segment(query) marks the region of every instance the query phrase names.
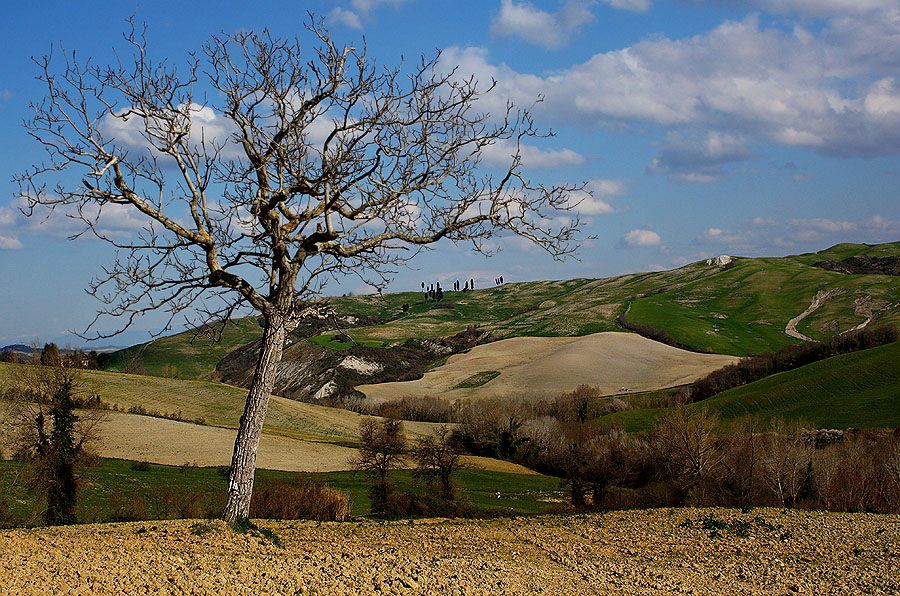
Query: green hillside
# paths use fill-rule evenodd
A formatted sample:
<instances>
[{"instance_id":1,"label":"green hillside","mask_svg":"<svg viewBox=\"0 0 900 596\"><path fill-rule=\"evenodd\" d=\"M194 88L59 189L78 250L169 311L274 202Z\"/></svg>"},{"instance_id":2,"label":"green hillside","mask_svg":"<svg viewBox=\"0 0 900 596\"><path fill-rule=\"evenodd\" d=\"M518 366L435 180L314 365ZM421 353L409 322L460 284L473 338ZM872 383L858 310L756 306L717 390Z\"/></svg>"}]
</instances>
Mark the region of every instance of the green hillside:
<instances>
[{"instance_id":1,"label":"green hillside","mask_svg":"<svg viewBox=\"0 0 900 596\"><path fill-rule=\"evenodd\" d=\"M900 426L900 341L879 347L837 356L782 373L727 391L689 407L700 408L717 413L725 421L752 414L764 422L777 417L793 420L801 420L815 428L891 428ZM601 418L604 423L615 423L628 430L643 431L653 427L665 409L627 411Z\"/></svg>"},{"instance_id":2,"label":"green hillside","mask_svg":"<svg viewBox=\"0 0 900 596\"><path fill-rule=\"evenodd\" d=\"M900 325L900 280L884 275L844 275L811 266L825 259L840 260L852 255L900 256L900 242L875 246L842 244L820 252L779 258L736 258L730 267L708 266L704 260L670 271L623 275L604 279L581 279L516 283L468 292L446 292L444 299L455 307L434 310L421 292L339 297L328 299L338 316L379 316L384 323L343 330L358 343L372 347L386 347L413 338L433 338L454 335L470 325L480 325L498 339L517 336L575 336L618 329L616 318L627 311L628 320L664 330L679 342L700 350L741 356L779 348L800 341L785 334L786 323L802 313L817 293L831 290L835 295L796 325L799 332L814 339L824 339L877 316L882 323ZM229 325L219 345L188 332L166 337L116 354L112 370L125 370L132 361L147 374L194 379L215 379L215 364L233 349L258 338L262 331L251 317ZM346 349L352 343L335 341L336 330L330 329L308 340L332 349Z\"/></svg>"},{"instance_id":3,"label":"green hillside","mask_svg":"<svg viewBox=\"0 0 900 596\"><path fill-rule=\"evenodd\" d=\"M105 368L114 372L130 372L162 377L209 380L213 378L216 363L235 348L255 340L263 334L261 328L253 316L228 322L222 332L220 342L213 341L210 337L190 331L158 338L152 341L112 353L110 361Z\"/></svg>"},{"instance_id":4,"label":"green hillside","mask_svg":"<svg viewBox=\"0 0 900 596\"><path fill-rule=\"evenodd\" d=\"M812 266L815 262L828 259L839 260L854 255L879 256L900 256L900 242L875 246L841 244L822 252L781 258L736 259L734 267L717 273L714 277L696 280L649 297L635 300L629 313L629 319L663 329L680 342L699 349L741 356L779 348L798 341L785 334L786 323L804 311L818 292L832 290L841 293L828 299L824 305L802 320L796 327L799 332L813 339L822 340L860 324L873 314L880 316L880 323L900 324L900 279L882 275L848 275L826 271Z\"/></svg>"}]
</instances>

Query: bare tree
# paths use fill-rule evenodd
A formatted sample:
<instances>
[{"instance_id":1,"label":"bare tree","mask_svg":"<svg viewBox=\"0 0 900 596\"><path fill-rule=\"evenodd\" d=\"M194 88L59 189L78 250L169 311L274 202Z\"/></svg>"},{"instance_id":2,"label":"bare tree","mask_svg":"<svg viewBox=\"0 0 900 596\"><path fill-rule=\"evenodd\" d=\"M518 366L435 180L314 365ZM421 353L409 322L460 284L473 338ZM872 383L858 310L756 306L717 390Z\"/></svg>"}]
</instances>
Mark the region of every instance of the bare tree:
<instances>
[{"instance_id":1,"label":"bare tree","mask_svg":"<svg viewBox=\"0 0 900 596\"><path fill-rule=\"evenodd\" d=\"M445 424L437 428L432 436L424 436L418 439L413 450L413 456L417 464L416 475L424 479L432 486L438 486L438 495L445 507L451 509L457 497L456 490L453 483L453 475L465 465L461 460L461 451L458 445L453 439L451 430Z\"/></svg>"},{"instance_id":2,"label":"bare tree","mask_svg":"<svg viewBox=\"0 0 900 596\"><path fill-rule=\"evenodd\" d=\"M146 311L163 310L173 319L180 313L194 313L206 322L223 321L246 308L261 313L264 327L261 351L236 439L224 518L229 521L248 514L259 438L286 334L295 327L329 279L354 274L378 287L422 248L442 240L471 242L477 252L489 253L485 240L506 232L530 239L557 259L570 255L578 245L579 217L554 217L578 204L571 193L584 187L532 185L521 172L520 148L528 138L541 136L528 110L509 105L502 114L478 112L478 100L492 88L440 68L439 57L421 59L407 70L377 66L362 48L336 46L320 21L311 17L305 39L277 39L266 31L212 36L180 71L168 62L151 60L144 32L130 21L123 53L109 67L77 60L74 53L36 60L48 92L25 127L47 151L47 161L17 176L27 213L60 211L84 224L83 230L118 247L116 259L89 288L105 305L96 316L122 317L120 332ZM508 168L490 169L481 164L482 150L498 142L514 147ZM104 226L108 214L142 222L143 230L130 240Z\"/></svg>"},{"instance_id":3,"label":"bare tree","mask_svg":"<svg viewBox=\"0 0 900 596\"><path fill-rule=\"evenodd\" d=\"M663 417L655 431L660 447L666 455L676 477L683 482L688 490L689 499L703 501L705 485L711 476L718 470L724 455L716 432L719 422L717 416L699 409L681 406L674 409Z\"/></svg>"},{"instance_id":4,"label":"bare tree","mask_svg":"<svg viewBox=\"0 0 900 596\"><path fill-rule=\"evenodd\" d=\"M397 419L383 418L380 425L373 419L367 419L361 422L360 427L361 448L352 463L356 469L367 472L371 475L373 482L370 492L373 515L387 516L392 512L394 487L390 476L392 470L398 469L403 465L406 443L401 422Z\"/></svg>"},{"instance_id":5,"label":"bare tree","mask_svg":"<svg viewBox=\"0 0 900 596\"><path fill-rule=\"evenodd\" d=\"M761 461L765 484L780 506L795 506L809 470L809 465L813 455L814 448L801 432L798 423L789 423L779 417L771 421L771 431L765 435L762 445L762 457Z\"/></svg>"}]
</instances>

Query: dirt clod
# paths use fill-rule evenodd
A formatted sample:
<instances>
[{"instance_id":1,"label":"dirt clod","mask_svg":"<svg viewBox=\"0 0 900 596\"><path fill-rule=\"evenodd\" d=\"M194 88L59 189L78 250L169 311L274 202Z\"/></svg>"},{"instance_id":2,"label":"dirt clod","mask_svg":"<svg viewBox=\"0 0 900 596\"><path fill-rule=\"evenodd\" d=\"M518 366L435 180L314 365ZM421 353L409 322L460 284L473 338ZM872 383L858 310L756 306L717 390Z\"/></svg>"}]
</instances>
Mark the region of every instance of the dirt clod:
<instances>
[{"instance_id":1,"label":"dirt clod","mask_svg":"<svg viewBox=\"0 0 900 596\"><path fill-rule=\"evenodd\" d=\"M236 534L221 522L209 523L211 529L199 536L191 530L196 521L144 522L5 531L0 534L0 594L44 594L306 594L331 595L348 594L646 594L804 594L900 594L900 518L896 516L769 510L750 511L677 509L476 521L440 520L430 524L362 522L337 523L257 521L258 526L274 531L284 548L262 538ZM714 518L741 532L710 532L704 521Z\"/></svg>"}]
</instances>

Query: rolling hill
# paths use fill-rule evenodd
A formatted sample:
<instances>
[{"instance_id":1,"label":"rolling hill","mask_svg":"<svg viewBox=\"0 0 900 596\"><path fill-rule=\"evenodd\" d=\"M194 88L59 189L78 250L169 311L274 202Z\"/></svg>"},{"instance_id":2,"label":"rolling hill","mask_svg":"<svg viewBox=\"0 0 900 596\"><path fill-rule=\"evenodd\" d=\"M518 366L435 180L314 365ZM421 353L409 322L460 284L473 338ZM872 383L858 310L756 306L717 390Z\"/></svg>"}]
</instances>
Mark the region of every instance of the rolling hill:
<instances>
[{"instance_id":1,"label":"rolling hill","mask_svg":"<svg viewBox=\"0 0 900 596\"><path fill-rule=\"evenodd\" d=\"M900 426L900 341L878 347L833 357L759 380L727 391L687 407L698 408L717 414L724 422L743 416L756 416L762 423L778 417L801 422L812 428L895 428ZM648 409L621 412L601 418L605 424L616 424L629 431L648 431L666 411L665 409Z\"/></svg>"},{"instance_id":2,"label":"rolling hill","mask_svg":"<svg viewBox=\"0 0 900 596\"><path fill-rule=\"evenodd\" d=\"M354 386L378 387L387 381L410 381L421 378L424 371L477 344L520 337L542 338L581 337L596 333L621 330L617 320L624 314L629 322L664 331L672 340L701 352L740 356L776 349L806 338L819 339L874 321L880 324L900 324L900 283L895 275L856 275L827 270L818 265L826 261L839 262L852 257L893 258L900 256L900 243L872 245L841 244L819 252L776 258L735 258L725 265L702 261L669 271L622 275L610 278L513 283L469 292L447 292L444 298L453 308L433 308L420 292L330 298L340 329L330 321L307 321L291 335L275 391L282 396L309 401L321 397L357 396ZM246 387L252 374L260 328L253 317L228 324L221 343L215 345L191 332L173 335L121 352L114 357L114 369L135 366L152 375L223 381ZM549 376L538 384L545 388L555 384ZM504 383L502 376L485 387L498 387Z\"/></svg>"},{"instance_id":3,"label":"rolling hill","mask_svg":"<svg viewBox=\"0 0 900 596\"><path fill-rule=\"evenodd\" d=\"M350 336L357 345L379 349L399 345L410 339L430 339L451 336L477 324L495 340L513 337L571 337L618 330L617 318L627 311L628 320L662 329L679 342L698 350L738 356L772 350L801 341L784 333L786 325L808 308L818 293L829 294L822 304L795 324L799 334L820 340L875 318L883 323L900 324L900 285L896 277L881 275L848 275L815 267L816 262L859 256L877 257L900 256L900 243L873 245L841 244L820 252L777 258L737 258L728 266L709 265L702 261L669 271L622 275L610 278L513 283L469 292L446 292L445 298L454 308L434 309L421 292L338 297L328 300L341 320L341 331L319 325L307 328L292 338L335 351L348 351L357 346L342 335ZM109 369L122 371L130 361L149 374L190 379L217 379L216 366L229 352L258 338L262 332L253 317L229 323L218 345L189 331L166 337L115 354Z\"/></svg>"}]
</instances>

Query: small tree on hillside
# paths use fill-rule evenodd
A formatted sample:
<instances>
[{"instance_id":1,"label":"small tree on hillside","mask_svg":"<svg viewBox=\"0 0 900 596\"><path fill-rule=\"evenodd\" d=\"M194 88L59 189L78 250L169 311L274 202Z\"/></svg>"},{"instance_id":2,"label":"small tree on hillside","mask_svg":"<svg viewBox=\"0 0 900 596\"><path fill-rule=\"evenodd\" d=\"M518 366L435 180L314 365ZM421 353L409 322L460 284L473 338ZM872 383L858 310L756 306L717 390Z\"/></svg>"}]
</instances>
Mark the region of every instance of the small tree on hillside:
<instances>
[{"instance_id":1,"label":"small tree on hillside","mask_svg":"<svg viewBox=\"0 0 900 596\"><path fill-rule=\"evenodd\" d=\"M578 244L578 214L558 215L575 207L572 194L584 187L532 185L522 174L520 155L524 140L540 135L529 112L509 104L502 113L486 114L477 103L490 89L440 66L438 57L419 61L406 70L376 66L363 48L337 46L319 21L312 19L305 39L274 39L267 31L215 35L179 71L167 61L153 62L143 32L131 26L116 62L109 66L64 55L62 63L49 57L37 61L48 92L25 127L47 151L47 161L16 177L29 212L42 208L82 220L87 231L121 249L116 259L92 285L91 292L108 305L100 314L121 317L126 328L141 314L158 308L175 315L200 308L204 319L224 321L241 307L261 313L264 327L260 354L235 442L224 517L229 521L248 515L258 447L268 403L288 333L295 328L330 277L355 275L378 287L421 248L443 240L471 243L478 252L490 252L486 241L502 232L530 239L557 259L571 254ZM105 214L143 224L143 231L130 242L104 228ZM482 163L483 151L500 142L514 147L507 167L490 170Z\"/></svg>"},{"instance_id":2,"label":"small tree on hillside","mask_svg":"<svg viewBox=\"0 0 900 596\"><path fill-rule=\"evenodd\" d=\"M45 344L41 352L40 360L41 366L61 366L61 358L59 348L53 343Z\"/></svg>"},{"instance_id":3,"label":"small tree on hillside","mask_svg":"<svg viewBox=\"0 0 900 596\"><path fill-rule=\"evenodd\" d=\"M717 473L725 454L719 443L718 430L719 421L717 417L695 408L677 407L663 417L654 431L659 447L665 455L671 467L673 475L681 482L688 493L688 498L698 504L702 504L707 481Z\"/></svg>"},{"instance_id":4,"label":"small tree on hillside","mask_svg":"<svg viewBox=\"0 0 900 596\"><path fill-rule=\"evenodd\" d=\"M32 368L23 375L25 392L20 392L18 400L13 404L11 414L19 457L25 458L31 465L31 485L45 495L47 506L44 517L49 526L75 523L75 507L77 503L78 470L87 460L88 446L96 437L98 424L102 417L99 413L86 412L79 415L75 411L79 404L77 398L80 382L76 371L59 366Z\"/></svg>"},{"instance_id":5,"label":"small tree on hillside","mask_svg":"<svg viewBox=\"0 0 900 596\"><path fill-rule=\"evenodd\" d=\"M416 475L426 480L430 486L436 487L441 504L451 509L457 498L456 490L453 481L453 476L463 465L461 459L461 452L457 443L453 441L450 429L442 425L436 430L434 435L422 437L416 441L413 456L417 464Z\"/></svg>"},{"instance_id":6,"label":"small tree on hillside","mask_svg":"<svg viewBox=\"0 0 900 596\"><path fill-rule=\"evenodd\" d=\"M390 472L401 467L403 463L406 444L401 421L395 419L385 418L379 423L371 419L364 420L360 426L361 447L353 462L355 468L369 473L373 482L370 492L372 514L379 516L387 516L392 514L394 487Z\"/></svg>"}]
</instances>

